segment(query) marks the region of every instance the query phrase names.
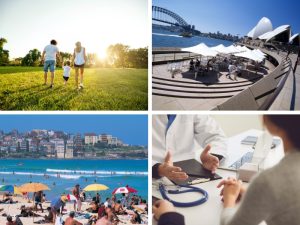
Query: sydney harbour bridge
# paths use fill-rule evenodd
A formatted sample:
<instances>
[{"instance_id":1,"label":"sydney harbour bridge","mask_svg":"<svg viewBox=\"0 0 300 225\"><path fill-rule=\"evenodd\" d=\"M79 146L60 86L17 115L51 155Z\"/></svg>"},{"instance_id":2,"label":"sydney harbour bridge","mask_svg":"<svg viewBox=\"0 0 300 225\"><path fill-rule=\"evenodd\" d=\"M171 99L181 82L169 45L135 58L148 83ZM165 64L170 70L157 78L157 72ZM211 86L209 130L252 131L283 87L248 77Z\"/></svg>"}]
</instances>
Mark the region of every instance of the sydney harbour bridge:
<instances>
[{"instance_id":1,"label":"sydney harbour bridge","mask_svg":"<svg viewBox=\"0 0 300 225\"><path fill-rule=\"evenodd\" d=\"M185 31L190 32L194 32L195 30L195 26L193 25L188 24L182 17L175 13L167 9L160 7L156 6L152 6L152 20L155 21L165 24L168 24L174 26L180 27Z\"/></svg>"}]
</instances>

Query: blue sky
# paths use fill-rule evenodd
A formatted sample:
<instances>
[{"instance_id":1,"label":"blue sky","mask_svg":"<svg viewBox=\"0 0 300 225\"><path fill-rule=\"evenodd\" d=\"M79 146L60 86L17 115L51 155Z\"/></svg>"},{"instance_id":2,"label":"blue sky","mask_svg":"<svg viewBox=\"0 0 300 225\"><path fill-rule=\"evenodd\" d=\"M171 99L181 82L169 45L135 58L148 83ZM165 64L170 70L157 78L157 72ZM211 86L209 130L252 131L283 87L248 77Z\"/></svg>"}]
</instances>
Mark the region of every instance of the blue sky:
<instances>
[{"instance_id":1,"label":"blue sky","mask_svg":"<svg viewBox=\"0 0 300 225\"><path fill-rule=\"evenodd\" d=\"M178 14L189 23L196 25L196 29L205 32L218 32L245 35L253 28L262 17L267 17L273 22L273 28L283 25L288 24L292 26L292 32L296 33L300 32L300 0L253 0L249 1L239 0L186 0L188 1L180 0L153 0L153 5L154 5L166 8Z\"/></svg>"},{"instance_id":2,"label":"blue sky","mask_svg":"<svg viewBox=\"0 0 300 225\"><path fill-rule=\"evenodd\" d=\"M70 133L74 133L78 132L82 133L89 132L94 132L98 134L103 133L108 133L118 137L126 143L130 144L147 145L148 143L148 122L147 115L0 115L0 130L6 131L10 131L13 129L17 129L20 131L26 131L34 129L47 129L64 131Z\"/></svg>"},{"instance_id":3,"label":"blue sky","mask_svg":"<svg viewBox=\"0 0 300 225\"><path fill-rule=\"evenodd\" d=\"M11 58L20 57L24 57L32 48L38 48L41 52L51 39L56 39L60 50L66 52L72 52L75 46L75 42L81 41L88 53L95 53L104 58L106 48L111 44L122 43L135 48L148 46L149 29L147 25L148 21L148 5L147 0L49 0L0 0L0 35L9 41L4 48L10 51Z\"/></svg>"}]
</instances>

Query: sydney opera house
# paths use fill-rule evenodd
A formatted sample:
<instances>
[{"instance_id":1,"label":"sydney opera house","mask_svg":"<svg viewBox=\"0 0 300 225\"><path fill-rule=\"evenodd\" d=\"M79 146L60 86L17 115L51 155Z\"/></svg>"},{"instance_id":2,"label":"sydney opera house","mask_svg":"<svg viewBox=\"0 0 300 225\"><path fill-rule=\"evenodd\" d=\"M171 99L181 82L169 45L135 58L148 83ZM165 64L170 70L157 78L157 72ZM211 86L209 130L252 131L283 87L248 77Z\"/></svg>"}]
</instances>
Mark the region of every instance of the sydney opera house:
<instances>
[{"instance_id":1,"label":"sydney opera house","mask_svg":"<svg viewBox=\"0 0 300 225\"><path fill-rule=\"evenodd\" d=\"M248 38L255 40L261 40L265 43L274 42L272 43L277 42L285 44L288 44L296 46L300 46L300 34L298 33L292 35L292 30L290 25L283 25L278 27L274 29L272 23L269 18L263 17L258 23L247 35Z\"/></svg>"},{"instance_id":2,"label":"sydney opera house","mask_svg":"<svg viewBox=\"0 0 300 225\"><path fill-rule=\"evenodd\" d=\"M300 37L299 33L293 34L291 25L283 25L275 28L269 18L263 17L257 24L243 39L229 46L225 46L221 44L216 46L208 46L203 43L187 48L159 48L152 51L153 70L152 71L152 96L153 110L223 110L269 110L273 111L284 110L300 110L300 93L297 89L299 88L300 82L299 76L295 76L298 63L298 56L300 48Z\"/></svg>"}]
</instances>

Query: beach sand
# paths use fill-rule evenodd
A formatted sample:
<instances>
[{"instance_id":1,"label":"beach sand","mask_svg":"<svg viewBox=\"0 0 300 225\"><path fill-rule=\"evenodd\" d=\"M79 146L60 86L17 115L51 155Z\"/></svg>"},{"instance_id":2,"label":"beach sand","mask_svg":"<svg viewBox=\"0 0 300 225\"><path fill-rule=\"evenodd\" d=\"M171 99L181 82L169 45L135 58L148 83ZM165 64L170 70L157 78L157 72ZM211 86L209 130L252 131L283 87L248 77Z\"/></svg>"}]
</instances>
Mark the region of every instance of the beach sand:
<instances>
[{"instance_id":1,"label":"beach sand","mask_svg":"<svg viewBox=\"0 0 300 225\"><path fill-rule=\"evenodd\" d=\"M18 215L20 212L20 208L23 204L27 207L33 205L33 203L28 203L27 200L26 200L21 197L14 197L14 201L18 201L18 203L12 204L0 204L0 209L4 209L4 210L0 212L0 225L5 225L7 221L5 217L1 215L5 213L12 216ZM42 217L20 217L20 218L24 225L35 225L34 221L38 221L44 218ZM117 224L132 224L130 221L131 217L130 213L134 213L133 212L128 210L129 215L118 215L119 220L122 221ZM69 212L74 210L73 205L73 203L67 203L65 209L63 219L65 220L68 216ZM88 203L84 202L83 201L82 208L83 212L86 213L85 209L86 210L89 206ZM44 216L49 213L45 209L43 214L41 211L38 211L37 214ZM89 221L86 219L79 219L75 218L81 223L85 224ZM46 209L49 205L50 207L50 202L45 202L47 203L43 203L43 208ZM147 216L144 215L141 217L147 220ZM52 225L52 223L47 223L47 225ZM139 207L143 208L143 205Z\"/></svg>"}]
</instances>

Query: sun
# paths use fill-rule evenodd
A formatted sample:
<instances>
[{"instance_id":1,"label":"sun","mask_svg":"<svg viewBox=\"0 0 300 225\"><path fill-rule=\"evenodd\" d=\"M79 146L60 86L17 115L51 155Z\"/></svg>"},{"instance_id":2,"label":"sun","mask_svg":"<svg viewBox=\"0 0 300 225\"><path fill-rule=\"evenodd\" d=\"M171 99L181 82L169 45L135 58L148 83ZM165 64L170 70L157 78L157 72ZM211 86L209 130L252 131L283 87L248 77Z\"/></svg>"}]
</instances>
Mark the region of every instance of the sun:
<instances>
[{"instance_id":1,"label":"sun","mask_svg":"<svg viewBox=\"0 0 300 225\"><path fill-rule=\"evenodd\" d=\"M106 59L107 55L107 51L105 50L107 50L107 46L103 45L99 45L101 46L97 46L96 49L96 54L98 58L98 59L102 60Z\"/></svg>"},{"instance_id":2,"label":"sun","mask_svg":"<svg viewBox=\"0 0 300 225\"><path fill-rule=\"evenodd\" d=\"M99 51L95 54L97 54L98 59L102 60L106 59L107 55L106 53L106 49L104 50Z\"/></svg>"}]
</instances>

